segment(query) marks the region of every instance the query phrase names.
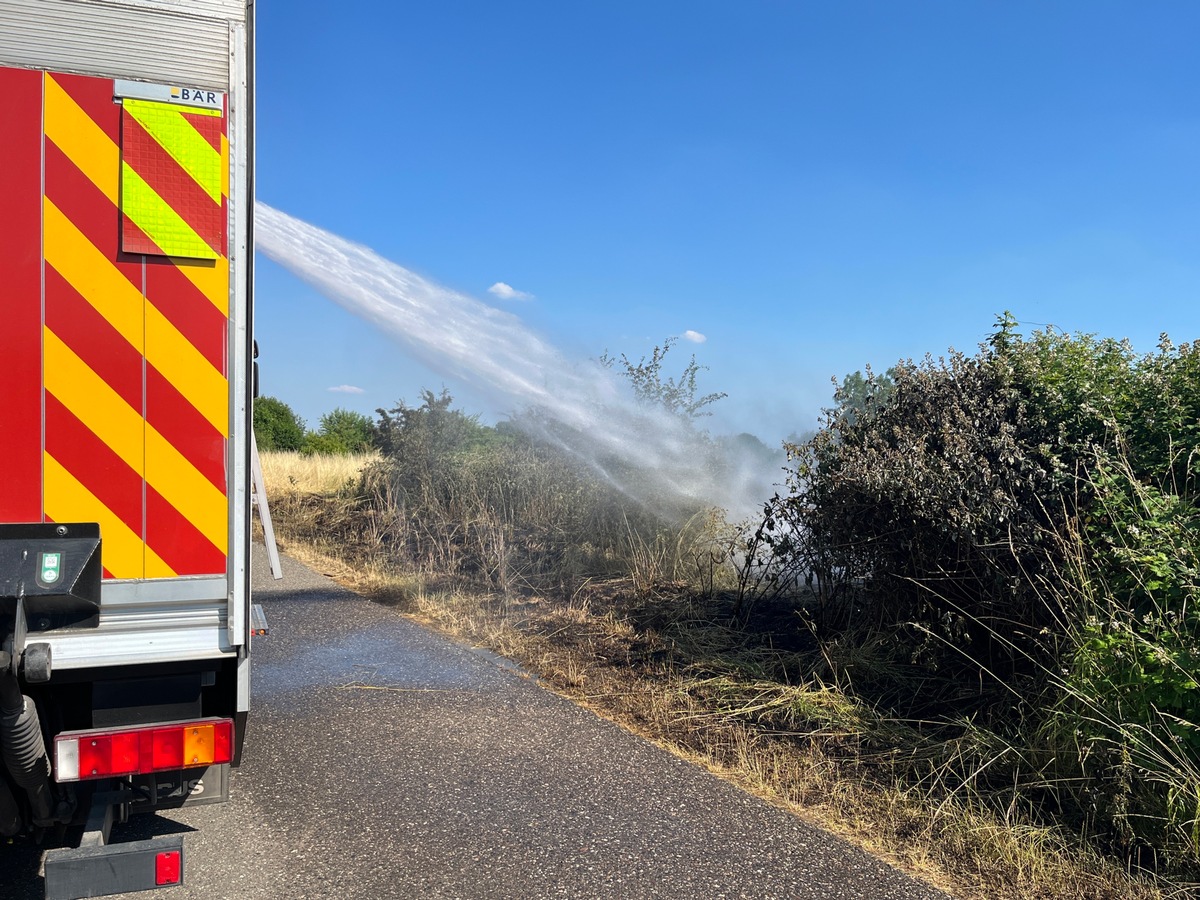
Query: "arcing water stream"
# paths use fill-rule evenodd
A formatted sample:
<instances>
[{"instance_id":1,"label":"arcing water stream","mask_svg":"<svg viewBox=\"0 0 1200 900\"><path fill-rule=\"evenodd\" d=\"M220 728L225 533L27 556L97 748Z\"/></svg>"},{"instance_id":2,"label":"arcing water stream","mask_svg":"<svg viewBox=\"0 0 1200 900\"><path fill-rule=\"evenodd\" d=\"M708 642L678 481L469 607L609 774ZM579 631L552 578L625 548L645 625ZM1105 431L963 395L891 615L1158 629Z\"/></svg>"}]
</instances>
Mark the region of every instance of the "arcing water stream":
<instances>
[{"instance_id":1,"label":"arcing water stream","mask_svg":"<svg viewBox=\"0 0 1200 900\"><path fill-rule=\"evenodd\" d=\"M711 455L697 453L696 434L674 416L638 405L613 373L596 362L573 363L523 325L516 316L437 285L361 246L258 202L255 220L257 249L350 312L368 321L435 371L522 408L537 410L538 416L520 418L524 422L551 421L567 428L542 429L543 436L582 435L584 440L570 440L569 448L624 490L655 506L663 498L698 501L723 508L736 518L752 513L769 495L778 470L762 472L759 461L724 460L716 466ZM654 470L654 499L619 472L630 469Z\"/></svg>"}]
</instances>

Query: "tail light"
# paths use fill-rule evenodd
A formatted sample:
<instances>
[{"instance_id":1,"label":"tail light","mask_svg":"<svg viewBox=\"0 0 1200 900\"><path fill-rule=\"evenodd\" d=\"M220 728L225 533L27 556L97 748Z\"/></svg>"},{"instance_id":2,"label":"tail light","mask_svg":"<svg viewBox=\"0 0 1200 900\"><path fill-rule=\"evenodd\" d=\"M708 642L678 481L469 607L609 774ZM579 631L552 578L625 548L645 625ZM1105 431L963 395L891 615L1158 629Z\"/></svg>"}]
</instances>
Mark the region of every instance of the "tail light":
<instances>
[{"instance_id":1,"label":"tail light","mask_svg":"<svg viewBox=\"0 0 1200 900\"><path fill-rule=\"evenodd\" d=\"M197 721L115 729L100 729L60 733L54 740L54 772L56 781L65 782L144 774L225 763L232 761L233 739L233 721L228 719L206 719Z\"/></svg>"}]
</instances>

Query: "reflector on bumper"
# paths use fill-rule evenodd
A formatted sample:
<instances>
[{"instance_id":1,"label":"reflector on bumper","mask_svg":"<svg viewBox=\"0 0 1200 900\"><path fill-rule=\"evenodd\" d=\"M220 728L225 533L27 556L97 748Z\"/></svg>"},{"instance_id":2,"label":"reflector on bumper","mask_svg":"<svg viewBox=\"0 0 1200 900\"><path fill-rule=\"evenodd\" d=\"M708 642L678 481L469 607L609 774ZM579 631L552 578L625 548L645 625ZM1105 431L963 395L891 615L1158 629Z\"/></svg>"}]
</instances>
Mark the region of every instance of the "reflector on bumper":
<instances>
[{"instance_id":1,"label":"reflector on bumper","mask_svg":"<svg viewBox=\"0 0 1200 900\"><path fill-rule=\"evenodd\" d=\"M184 883L183 872L184 862L183 839L181 835L172 835L135 842L70 849L49 849L45 855L45 900L75 900L118 893L152 890L158 887Z\"/></svg>"}]
</instances>

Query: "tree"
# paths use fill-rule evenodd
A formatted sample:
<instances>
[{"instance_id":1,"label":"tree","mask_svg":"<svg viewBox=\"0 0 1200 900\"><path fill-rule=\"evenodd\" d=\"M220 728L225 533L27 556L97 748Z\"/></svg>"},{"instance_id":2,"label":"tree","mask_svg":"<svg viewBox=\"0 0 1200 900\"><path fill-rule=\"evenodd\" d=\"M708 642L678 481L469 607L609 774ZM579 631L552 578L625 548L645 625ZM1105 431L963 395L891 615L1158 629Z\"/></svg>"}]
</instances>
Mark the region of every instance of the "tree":
<instances>
[{"instance_id":1,"label":"tree","mask_svg":"<svg viewBox=\"0 0 1200 900\"><path fill-rule=\"evenodd\" d=\"M705 407L727 396L726 392L715 392L697 397L697 376L700 370L708 368L697 364L694 353L677 380L663 375L663 360L678 339L671 336L653 350L650 359L642 357L637 364L632 363L626 355L622 353L619 361L639 400L647 404L660 406L667 411L689 421L712 414ZM617 360L606 352L598 360L606 367L614 368Z\"/></svg>"},{"instance_id":2,"label":"tree","mask_svg":"<svg viewBox=\"0 0 1200 900\"><path fill-rule=\"evenodd\" d=\"M305 438L305 424L287 404L276 398L262 395L254 400L253 411L253 425L259 450L280 450L297 451L302 449Z\"/></svg>"},{"instance_id":3,"label":"tree","mask_svg":"<svg viewBox=\"0 0 1200 900\"><path fill-rule=\"evenodd\" d=\"M890 368L882 375L875 375L868 365L865 377L861 369L846 375L841 384L835 388L834 399L836 406L836 414L852 423L862 414L876 411L886 400L888 395L894 386L895 367Z\"/></svg>"},{"instance_id":4,"label":"tree","mask_svg":"<svg viewBox=\"0 0 1200 900\"><path fill-rule=\"evenodd\" d=\"M337 408L321 417L319 429L306 435L303 449L305 453L346 454L363 452L372 445L374 430L373 421L366 415L341 408Z\"/></svg>"},{"instance_id":5,"label":"tree","mask_svg":"<svg viewBox=\"0 0 1200 900\"><path fill-rule=\"evenodd\" d=\"M454 454L486 441L492 429L479 424L477 415L468 415L459 410L450 409L454 398L445 390L438 394L424 388L421 392L422 404L416 407L409 406L402 400L391 410L377 409L379 421L375 429L375 443L386 456L419 462L427 468L433 468L451 458Z\"/></svg>"}]
</instances>

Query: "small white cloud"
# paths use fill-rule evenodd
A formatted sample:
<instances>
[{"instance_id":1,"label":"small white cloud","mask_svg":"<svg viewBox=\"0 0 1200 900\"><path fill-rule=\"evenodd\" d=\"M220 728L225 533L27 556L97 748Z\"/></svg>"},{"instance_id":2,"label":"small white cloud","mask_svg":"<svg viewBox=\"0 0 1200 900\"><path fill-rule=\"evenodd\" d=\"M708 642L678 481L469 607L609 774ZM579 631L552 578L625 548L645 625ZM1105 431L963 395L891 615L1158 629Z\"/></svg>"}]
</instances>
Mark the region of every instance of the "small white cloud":
<instances>
[{"instance_id":1,"label":"small white cloud","mask_svg":"<svg viewBox=\"0 0 1200 900\"><path fill-rule=\"evenodd\" d=\"M327 391L336 393L351 394L361 394L365 393L364 388L346 384L344 384L327 388Z\"/></svg>"},{"instance_id":2,"label":"small white cloud","mask_svg":"<svg viewBox=\"0 0 1200 900\"><path fill-rule=\"evenodd\" d=\"M506 283L502 282L497 282L487 289L489 293L501 299L508 300L521 300L532 299L533 295L529 293L515 289Z\"/></svg>"},{"instance_id":3,"label":"small white cloud","mask_svg":"<svg viewBox=\"0 0 1200 900\"><path fill-rule=\"evenodd\" d=\"M707 341L706 335L693 330L686 330L682 336L687 340L699 344L703 343Z\"/></svg>"}]
</instances>

